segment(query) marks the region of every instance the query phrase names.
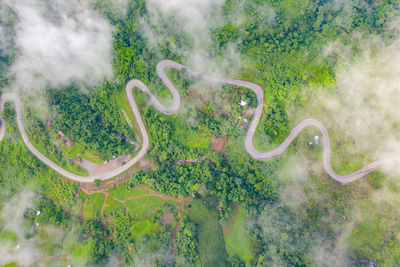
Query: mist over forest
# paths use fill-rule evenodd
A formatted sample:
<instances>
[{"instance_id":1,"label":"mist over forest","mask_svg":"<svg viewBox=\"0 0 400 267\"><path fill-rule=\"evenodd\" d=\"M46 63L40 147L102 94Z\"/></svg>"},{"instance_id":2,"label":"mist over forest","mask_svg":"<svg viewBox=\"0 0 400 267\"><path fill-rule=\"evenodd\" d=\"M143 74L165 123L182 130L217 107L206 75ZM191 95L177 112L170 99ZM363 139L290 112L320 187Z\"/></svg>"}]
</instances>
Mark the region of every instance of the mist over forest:
<instances>
[{"instance_id":1,"label":"mist over forest","mask_svg":"<svg viewBox=\"0 0 400 267\"><path fill-rule=\"evenodd\" d=\"M314 127L307 127L280 156L268 161L254 160L245 146L247 132L258 108L256 96L249 88L207 81L185 69L165 68L165 74L180 93L181 105L175 114L163 114L153 103L156 98L163 106L173 106L173 95L162 79L156 65L163 60L171 60L212 77L229 78L252 82L263 88L262 114L252 141L255 149L261 153L278 147L299 122L307 118L315 118L327 127L332 148L331 161L333 170L340 175L350 175L372 161L400 158L400 87L400 4L398 0L371 1L363 0L115 0L0 0L0 97L15 95L21 102L21 116L27 137L38 151L59 167L78 177L90 177L122 167L139 154L145 143L143 134L125 88L129 81L136 79L148 86L153 96L133 87L132 94L149 138L149 148L132 167L114 177L89 183L68 179L36 157L21 137L16 102L0 100L0 126L5 125L4 139L0 134L0 265L9 266L358 266L400 266L400 188L398 164L388 164L351 183L341 184L330 177L324 167L321 131Z\"/></svg>"}]
</instances>

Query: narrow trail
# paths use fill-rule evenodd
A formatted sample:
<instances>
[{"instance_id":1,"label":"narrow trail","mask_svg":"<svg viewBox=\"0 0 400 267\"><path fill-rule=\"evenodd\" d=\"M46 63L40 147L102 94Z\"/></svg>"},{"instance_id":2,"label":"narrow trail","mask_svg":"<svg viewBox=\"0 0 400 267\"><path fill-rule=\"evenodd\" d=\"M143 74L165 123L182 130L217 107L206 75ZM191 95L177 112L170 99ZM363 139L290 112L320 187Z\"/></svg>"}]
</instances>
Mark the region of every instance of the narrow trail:
<instances>
[{"instance_id":1,"label":"narrow trail","mask_svg":"<svg viewBox=\"0 0 400 267\"><path fill-rule=\"evenodd\" d=\"M249 155L257 160L264 161L272 160L282 154L293 141L305 128L312 127L319 129L322 134L321 143L323 150L323 166L330 177L343 184L347 184L364 176L383 165L391 163L400 163L400 159L396 158L379 160L371 163L348 175L338 175L332 168L330 159L331 157L331 147L328 129L320 121L310 118L303 120L292 129L289 135L281 144L271 151L263 152L256 149L253 144L253 137L262 115L264 100L262 87L252 82L235 79L223 78L202 74L176 62L168 60L162 60L157 65L157 74L165 85L170 91L173 97L173 103L171 107L166 107L160 103L143 82L135 79L128 82L125 88L126 95L142 136L142 147L136 155L122 166L114 170L104 173L87 176L82 176L74 174L65 170L50 160L36 149L28 139L22 120L21 104L17 95L13 93L5 93L0 99L0 115L4 106L4 102L14 102L16 107L16 118L17 124L24 142L30 151L40 160L54 170L65 177L80 182L93 182L98 179L101 180L106 180L117 176L130 168L146 154L149 147L149 137L132 93L132 89L136 87L148 95L151 102L157 110L164 114L170 115L175 113L179 110L181 103L181 97L177 89L168 78L165 72L165 68L171 68L177 70L184 70L190 77L202 79L209 82L232 85L247 88L253 91L257 98L257 107L255 108L254 117L250 124L245 140L245 148ZM5 130L4 120L0 117L0 141L4 138Z\"/></svg>"}]
</instances>

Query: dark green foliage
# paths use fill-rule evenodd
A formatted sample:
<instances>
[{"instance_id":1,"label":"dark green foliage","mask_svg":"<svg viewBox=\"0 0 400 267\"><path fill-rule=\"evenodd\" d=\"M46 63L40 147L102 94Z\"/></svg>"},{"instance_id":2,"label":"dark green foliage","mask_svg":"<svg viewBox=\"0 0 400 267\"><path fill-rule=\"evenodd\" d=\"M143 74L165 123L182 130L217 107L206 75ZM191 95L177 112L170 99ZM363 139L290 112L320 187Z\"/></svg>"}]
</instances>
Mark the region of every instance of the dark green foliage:
<instances>
[{"instance_id":1,"label":"dark green foliage","mask_svg":"<svg viewBox=\"0 0 400 267\"><path fill-rule=\"evenodd\" d=\"M132 145L127 145L127 140L134 141L135 139L131 130L124 119L116 100L115 96L120 89L117 85L110 83L106 83L94 93L86 94L80 93L78 87L73 87L63 90L49 90L48 95L52 109L52 116L54 119L54 127L57 131L61 130L66 135L73 141L82 144L87 149L98 153L104 159L110 158L114 155L126 154L133 149Z\"/></svg>"},{"instance_id":2,"label":"dark green foliage","mask_svg":"<svg viewBox=\"0 0 400 267\"><path fill-rule=\"evenodd\" d=\"M183 217L182 224L177 233L176 238L174 242L175 255L176 261L178 266L184 266L188 264L194 264L199 263L198 240L198 228L196 225L189 221L187 217Z\"/></svg>"},{"instance_id":3,"label":"dark green foliage","mask_svg":"<svg viewBox=\"0 0 400 267\"><path fill-rule=\"evenodd\" d=\"M137 92L139 106L150 136L152 158L160 163L157 170L135 173L127 182L128 188L143 182L149 184L155 190L181 197L193 194L202 186L205 194L214 196L213 204L195 201L177 234L174 259L169 255L172 236L170 229L135 239L131 238L131 227L134 221L125 210L116 209L111 213L113 232L98 221L82 220L73 208L83 203L75 196L77 185L58 179L56 174L31 155L21 140L14 121L14 111L8 104L3 114L7 124L6 138L0 144L0 205L25 186L31 187L41 194L37 207L43 214L37 218L32 215L28 217L41 223L58 225L67 231L79 226L79 240L89 243L90 264L102 266L113 250L121 258L124 265L130 266L143 260L157 266L195 264L201 259L203 265L222 266L226 257L218 218L224 218L234 203L245 203L248 211L259 216L250 234L255 256L255 263L264 266L275 264L285 266L304 266L313 264L310 254L312 247L322 245L318 237L311 232L323 232L333 238L334 234L321 219L329 212L340 214L348 207L336 205L343 200L344 192L333 193L329 202L322 205L312 200L308 200L307 219L300 218L288 210L272 206L265 206L265 202L279 201L278 191L279 183L274 175L280 160L265 163L252 160L242 148L247 126L237 123L237 116L242 112L237 106L238 97L244 97L250 106L255 106L255 98L249 91L230 88L226 86L217 92L224 99L221 103L232 108L220 110L216 104L216 94L212 95L213 101L188 109L187 113L197 120L190 126L182 115L164 116L147 104L147 97ZM399 1L290 1L286 0L250 1L227 0L223 8L226 23L212 32L212 56L218 59L223 56L232 43L238 43L238 52L245 63L238 72L228 69L229 76L250 80L263 86L266 100L263 117L257 130L256 145L268 142L279 143L288 133L291 123L288 116L291 108L299 108L308 101L303 91L307 87L332 88L335 82L334 70L340 58L339 53L322 57L324 46L335 41L348 45L356 55L361 46L352 36L356 33L365 38L374 33L388 43L397 37L393 29L389 29L390 23L397 14ZM71 139L105 159L132 151L123 138L135 141L134 134L122 117L116 98L120 96L126 82L134 77L148 84L152 91L166 99L171 96L156 75L155 67L159 60L168 58L185 64L187 59L177 54L175 50L190 51L193 45L190 37L175 28L176 18L161 18L161 24L149 26L160 37L155 46L150 44L139 25L138 20L150 21L144 0L131 2L127 14L119 18L114 16L104 1L96 0L94 4L101 13L106 15L115 28L113 59L115 78L93 90L74 86L60 90L48 90L54 127L62 131ZM30 123L28 134L34 143L61 166L68 166L65 158L50 140L50 136L42 120L35 118L28 112L26 116ZM393 234L388 234L387 243L381 245L378 237L374 250L361 243L371 237L355 233L352 252L358 257L368 257L383 246L388 248L386 254L371 256L379 263L386 263L387 258L397 256L398 247ZM208 148L189 146L187 136L194 136L205 132L206 138L217 136L230 137L230 142L224 153L210 152ZM9 83L9 68L15 58L11 51L0 50L0 90ZM183 98L187 97L186 91L192 83L185 75L171 72L169 76L182 93ZM207 156L204 161L194 164L175 164L177 160L197 158ZM214 258L204 253L210 233L214 233L212 241ZM227 265L244 266L238 257L229 257ZM238 24L235 12L240 7L244 7L243 22ZM368 224L359 224L357 229L366 229ZM151 220L156 223L160 218L155 216ZM6 25L1 17L0 26ZM331 209L332 203L340 208ZM112 240L105 239L113 233ZM147 255L154 255L150 261ZM211 222L203 220L210 217Z\"/></svg>"},{"instance_id":4,"label":"dark green foliage","mask_svg":"<svg viewBox=\"0 0 400 267\"><path fill-rule=\"evenodd\" d=\"M288 211L273 205L267 205L261 215L258 219L258 223L251 228L250 238L253 243L255 248L254 250L258 256L258 264L264 265L273 262L278 265L285 266L309 266L311 263L311 258L308 256L312 247L317 245L321 246L317 237L312 235L307 226L302 224L297 218Z\"/></svg>"},{"instance_id":5,"label":"dark green foliage","mask_svg":"<svg viewBox=\"0 0 400 267\"><path fill-rule=\"evenodd\" d=\"M221 225L219 223L218 213L215 207L212 199L200 200L197 199L191 202L188 214L190 220L198 226L198 238L199 242L198 249L202 266L226 266L226 255L222 229Z\"/></svg>"}]
</instances>

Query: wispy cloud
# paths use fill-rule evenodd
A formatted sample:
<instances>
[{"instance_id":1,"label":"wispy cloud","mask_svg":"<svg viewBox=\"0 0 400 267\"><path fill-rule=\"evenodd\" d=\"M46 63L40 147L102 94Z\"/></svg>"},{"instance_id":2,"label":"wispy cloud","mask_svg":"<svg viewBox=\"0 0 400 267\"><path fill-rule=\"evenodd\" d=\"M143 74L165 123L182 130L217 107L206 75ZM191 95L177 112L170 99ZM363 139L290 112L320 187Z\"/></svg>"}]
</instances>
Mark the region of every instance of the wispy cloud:
<instances>
[{"instance_id":1,"label":"wispy cloud","mask_svg":"<svg viewBox=\"0 0 400 267\"><path fill-rule=\"evenodd\" d=\"M0 264L3 265L11 262L15 262L22 266L30 266L40 261L41 253L37 247L35 238L26 238L27 229L29 228L24 221L24 214L28 209L33 207L34 193L30 191L23 191L14 197L4 205L0 215L1 219L5 222L3 230L11 231L17 235L17 245L10 242L6 242L2 241L0 244Z\"/></svg>"},{"instance_id":2,"label":"wispy cloud","mask_svg":"<svg viewBox=\"0 0 400 267\"><path fill-rule=\"evenodd\" d=\"M59 0L51 1L27 0L15 1L5 0L6 5L16 13L18 20L14 26L15 36L15 44L18 51L15 62L11 68L11 72L16 78L15 88L21 89L26 93L48 85L56 87L67 85L73 81L80 81L92 85L112 76L111 56L112 50L112 37L113 29L105 19L91 8L88 2L75 0L69 1L63 1Z\"/></svg>"}]
</instances>

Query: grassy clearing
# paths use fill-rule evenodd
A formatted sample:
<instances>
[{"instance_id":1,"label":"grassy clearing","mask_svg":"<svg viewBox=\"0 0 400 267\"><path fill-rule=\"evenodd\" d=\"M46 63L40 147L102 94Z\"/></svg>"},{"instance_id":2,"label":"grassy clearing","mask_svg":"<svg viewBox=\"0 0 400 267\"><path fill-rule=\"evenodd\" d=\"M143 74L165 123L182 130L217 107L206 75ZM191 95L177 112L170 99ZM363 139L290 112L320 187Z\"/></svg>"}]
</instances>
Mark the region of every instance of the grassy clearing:
<instances>
[{"instance_id":1,"label":"grassy clearing","mask_svg":"<svg viewBox=\"0 0 400 267\"><path fill-rule=\"evenodd\" d=\"M246 217L245 214L245 210L239 207L238 213L228 220L225 226L232 230L232 231L225 236L225 244L227 253L231 255L236 255L240 257L245 263L249 265L254 256L252 252L250 243L247 237L247 234L245 226L245 221Z\"/></svg>"},{"instance_id":2,"label":"grassy clearing","mask_svg":"<svg viewBox=\"0 0 400 267\"><path fill-rule=\"evenodd\" d=\"M160 224L151 222L150 219L145 219L134 224L131 228L131 238L136 239L141 236L146 234L148 235L154 233L160 232L161 230L161 226Z\"/></svg>"},{"instance_id":3,"label":"grassy clearing","mask_svg":"<svg viewBox=\"0 0 400 267\"><path fill-rule=\"evenodd\" d=\"M93 163L100 164L104 163L103 162L103 158L102 160L99 156L98 157L96 152L85 151L84 147L78 143L74 143L71 147L69 147L65 144L60 144L59 146L63 153L69 157L75 160L79 158L85 159Z\"/></svg>"},{"instance_id":4,"label":"grassy clearing","mask_svg":"<svg viewBox=\"0 0 400 267\"><path fill-rule=\"evenodd\" d=\"M129 197L133 196L137 196L145 194L153 193L153 192L149 186L144 184L136 186L130 190L127 189L125 183L121 184L116 187L113 187L106 191L110 194L110 195L117 199L122 200L126 199Z\"/></svg>"},{"instance_id":5,"label":"grassy clearing","mask_svg":"<svg viewBox=\"0 0 400 267\"><path fill-rule=\"evenodd\" d=\"M59 146L63 153L69 157L73 159L76 159L78 154L83 153L84 151L84 147L78 143L74 143L71 147L69 147L65 144L60 144Z\"/></svg>"},{"instance_id":6,"label":"grassy clearing","mask_svg":"<svg viewBox=\"0 0 400 267\"><path fill-rule=\"evenodd\" d=\"M18 237L13 231L6 230L2 230L1 232L0 230L0 243L7 242L8 242L13 246L17 245Z\"/></svg>"},{"instance_id":7,"label":"grassy clearing","mask_svg":"<svg viewBox=\"0 0 400 267\"><path fill-rule=\"evenodd\" d=\"M198 200L194 200L191 202L191 206L188 212L188 215L193 222L199 225L199 231L198 235L199 241L199 247L200 259L203 266L226 266L226 260L225 262L226 255L221 225L219 224L218 215L217 211L206 206L202 201Z\"/></svg>"},{"instance_id":8,"label":"grassy clearing","mask_svg":"<svg viewBox=\"0 0 400 267\"><path fill-rule=\"evenodd\" d=\"M102 160L98 155L97 157L96 153L93 153L89 151L85 151L82 155L79 156L83 159L85 159L93 163L100 164L104 163L103 162L103 158Z\"/></svg>"},{"instance_id":9,"label":"grassy clearing","mask_svg":"<svg viewBox=\"0 0 400 267\"><path fill-rule=\"evenodd\" d=\"M92 219L99 218L101 214L100 215L102 205L105 197L104 194L94 194L88 195L83 192L83 191L79 191L81 192L79 193L82 198L86 200L86 204L83 207L83 209L87 209L83 212L83 216L87 219Z\"/></svg>"},{"instance_id":10,"label":"grassy clearing","mask_svg":"<svg viewBox=\"0 0 400 267\"><path fill-rule=\"evenodd\" d=\"M16 267L19 265L17 263L13 262L9 263L6 264L2 266L4 267Z\"/></svg>"},{"instance_id":11,"label":"grassy clearing","mask_svg":"<svg viewBox=\"0 0 400 267\"><path fill-rule=\"evenodd\" d=\"M69 257L72 263L72 266L85 266L88 262L90 258L91 243L93 239L89 238L78 245L72 248L70 252L70 257Z\"/></svg>"},{"instance_id":12,"label":"grassy clearing","mask_svg":"<svg viewBox=\"0 0 400 267\"><path fill-rule=\"evenodd\" d=\"M144 219L149 216L159 208L163 202L163 200L159 198L155 197L144 197L137 199L131 199L123 203L118 202L108 197L106 201L107 206L104 210L104 215L110 215L111 211L117 208L121 208L126 209L129 214L136 220Z\"/></svg>"},{"instance_id":13,"label":"grassy clearing","mask_svg":"<svg viewBox=\"0 0 400 267\"><path fill-rule=\"evenodd\" d=\"M116 100L119 105L121 108L125 113L127 116L129 120L128 125L130 124L134 127L133 128L132 130L136 133L138 133L140 132L134 116L131 109L130 105L125 93L125 89L123 90L121 90L119 94L116 94ZM135 100L138 104L140 102L142 101L139 101L144 99L142 98L146 96L141 96L141 98L139 94L139 100L138 97L136 96L135 95ZM137 135L137 138L139 138L139 135ZM138 142L141 140L137 140Z\"/></svg>"},{"instance_id":14,"label":"grassy clearing","mask_svg":"<svg viewBox=\"0 0 400 267\"><path fill-rule=\"evenodd\" d=\"M205 132L200 130L194 131L187 126L187 122L182 122L179 126L175 128L172 138L176 141L183 145L183 146L194 149L209 149L210 147L210 136L208 136Z\"/></svg>"}]
</instances>

